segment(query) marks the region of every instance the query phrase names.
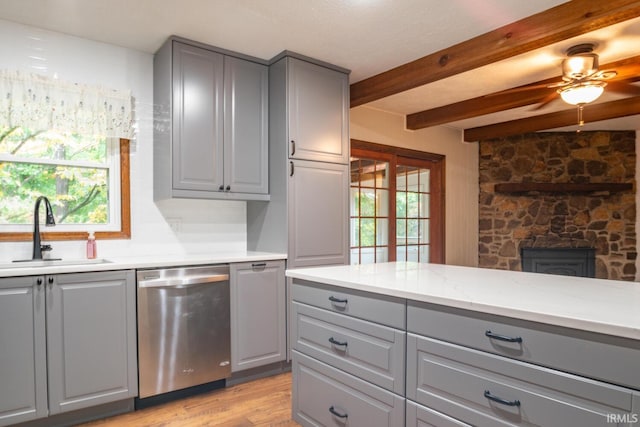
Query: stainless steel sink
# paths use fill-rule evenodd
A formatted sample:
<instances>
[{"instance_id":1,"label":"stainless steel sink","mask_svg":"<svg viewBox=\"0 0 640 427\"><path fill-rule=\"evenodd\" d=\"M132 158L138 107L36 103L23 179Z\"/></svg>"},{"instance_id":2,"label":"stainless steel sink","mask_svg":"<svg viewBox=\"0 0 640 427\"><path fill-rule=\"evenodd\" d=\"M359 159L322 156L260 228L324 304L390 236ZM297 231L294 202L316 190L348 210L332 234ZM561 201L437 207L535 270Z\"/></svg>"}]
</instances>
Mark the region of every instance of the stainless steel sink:
<instances>
[{"instance_id":1,"label":"stainless steel sink","mask_svg":"<svg viewBox=\"0 0 640 427\"><path fill-rule=\"evenodd\" d=\"M103 264L112 262L102 258L97 258L95 259L85 259L53 260L31 260L7 263L0 264L0 269L10 269L37 268L44 267L63 266Z\"/></svg>"}]
</instances>

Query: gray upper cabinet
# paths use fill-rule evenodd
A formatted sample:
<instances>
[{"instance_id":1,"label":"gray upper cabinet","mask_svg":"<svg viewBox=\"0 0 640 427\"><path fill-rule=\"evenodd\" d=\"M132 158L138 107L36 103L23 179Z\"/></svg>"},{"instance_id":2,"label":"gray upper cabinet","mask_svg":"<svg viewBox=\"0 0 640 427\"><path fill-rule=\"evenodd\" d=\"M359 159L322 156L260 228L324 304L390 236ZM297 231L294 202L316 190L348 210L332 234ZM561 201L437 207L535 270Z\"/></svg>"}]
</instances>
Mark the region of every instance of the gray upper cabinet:
<instances>
[{"instance_id":1,"label":"gray upper cabinet","mask_svg":"<svg viewBox=\"0 0 640 427\"><path fill-rule=\"evenodd\" d=\"M232 354L231 363L233 372L266 365L284 360L286 355L286 309L284 261L260 262L232 264L230 268L231 304L231 342Z\"/></svg>"},{"instance_id":2,"label":"gray upper cabinet","mask_svg":"<svg viewBox=\"0 0 640 427\"><path fill-rule=\"evenodd\" d=\"M228 56L225 59L225 110L224 133L225 147L224 154L225 160L224 181L233 193L260 194L265 195L269 193L268 182L268 68L264 65Z\"/></svg>"},{"instance_id":3,"label":"gray upper cabinet","mask_svg":"<svg viewBox=\"0 0 640 427\"><path fill-rule=\"evenodd\" d=\"M173 42L173 71L172 80L173 100L172 120L173 154L172 158L173 188L178 190L217 191L224 181L223 170L224 166L223 143L223 85L224 55L181 43Z\"/></svg>"},{"instance_id":4,"label":"gray upper cabinet","mask_svg":"<svg viewBox=\"0 0 640 427\"><path fill-rule=\"evenodd\" d=\"M258 60L237 57L208 46L177 38L170 38L154 56L154 199L182 198L257 200L268 200L268 67Z\"/></svg>"},{"instance_id":5,"label":"gray upper cabinet","mask_svg":"<svg viewBox=\"0 0 640 427\"><path fill-rule=\"evenodd\" d=\"M137 376L135 314L135 282L132 270L100 273L89 273L10 278L0 280L0 365L0 426L41 418L51 415L135 397L137 393Z\"/></svg>"},{"instance_id":6,"label":"gray upper cabinet","mask_svg":"<svg viewBox=\"0 0 640 427\"><path fill-rule=\"evenodd\" d=\"M348 129L349 87L348 74L342 71L324 67L296 58L287 58L289 119L289 158L347 164L349 160L349 138Z\"/></svg>"}]
</instances>

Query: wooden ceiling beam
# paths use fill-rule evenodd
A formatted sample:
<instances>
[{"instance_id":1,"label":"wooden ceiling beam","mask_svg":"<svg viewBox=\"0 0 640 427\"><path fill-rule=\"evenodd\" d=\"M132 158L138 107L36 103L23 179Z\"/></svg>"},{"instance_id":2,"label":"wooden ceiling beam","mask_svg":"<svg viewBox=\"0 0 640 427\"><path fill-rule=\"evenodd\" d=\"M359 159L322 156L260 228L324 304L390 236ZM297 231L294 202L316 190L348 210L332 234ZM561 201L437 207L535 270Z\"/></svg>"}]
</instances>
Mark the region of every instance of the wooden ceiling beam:
<instances>
[{"instance_id":1,"label":"wooden ceiling beam","mask_svg":"<svg viewBox=\"0 0 640 427\"><path fill-rule=\"evenodd\" d=\"M443 124L529 105L537 103L556 90L552 88L540 87L536 89L526 89L530 87L544 86L560 81L560 76L536 82L499 92L443 106L406 115L406 128L412 130L417 130L428 127ZM631 57L599 66L600 70L616 70L619 74L610 81L625 80L640 75L640 56Z\"/></svg>"},{"instance_id":2,"label":"wooden ceiling beam","mask_svg":"<svg viewBox=\"0 0 640 427\"><path fill-rule=\"evenodd\" d=\"M464 141L471 142L520 134L575 125L577 124L577 108L546 114L500 123L468 129L464 130ZM583 119L587 123L640 114L640 97L632 97L614 101L584 106Z\"/></svg>"},{"instance_id":3,"label":"wooden ceiling beam","mask_svg":"<svg viewBox=\"0 0 640 427\"><path fill-rule=\"evenodd\" d=\"M640 1L624 0L573 0L550 9L507 25L495 30L358 82L351 85L351 107L362 105L376 100L508 58L570 38L640 16Z\"/></svg>"}]
</instances>

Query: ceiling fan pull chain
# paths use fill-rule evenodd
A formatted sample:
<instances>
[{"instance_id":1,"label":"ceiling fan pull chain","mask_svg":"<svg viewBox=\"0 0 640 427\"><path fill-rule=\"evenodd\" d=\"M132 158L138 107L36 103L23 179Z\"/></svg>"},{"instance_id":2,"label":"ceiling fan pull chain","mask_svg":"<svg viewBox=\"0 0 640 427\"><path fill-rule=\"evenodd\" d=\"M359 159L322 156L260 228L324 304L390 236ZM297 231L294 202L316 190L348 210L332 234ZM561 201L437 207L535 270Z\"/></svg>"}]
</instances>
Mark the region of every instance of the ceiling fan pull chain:
<instances>
[{"instance_id":1,"label":"ceiling fan pull chain","mask_svg":"<svg viewBox=\"0 0 640 427\"><path fill-rule=\"evenodd\" d=\"M583 114L583 107L585 107L581 104L579 105L578 106L578 124L579 126L583 126L584 125ZM578 134L580 130L581 129L577 129Z\"/></svg>"}]
</instances>

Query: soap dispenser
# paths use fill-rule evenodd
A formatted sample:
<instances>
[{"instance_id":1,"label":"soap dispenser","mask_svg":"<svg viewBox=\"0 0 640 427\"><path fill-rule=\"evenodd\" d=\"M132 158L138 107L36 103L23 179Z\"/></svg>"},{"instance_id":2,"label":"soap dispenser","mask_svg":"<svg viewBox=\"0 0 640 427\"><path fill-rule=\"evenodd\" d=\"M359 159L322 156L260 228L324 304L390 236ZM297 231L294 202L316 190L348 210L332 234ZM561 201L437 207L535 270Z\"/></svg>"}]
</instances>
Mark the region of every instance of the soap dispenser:
<instances>
[{"instance_id":1,"label":"soap dispenser","mask_svg":"<svg viewBox=\"0 0 640 427\"><path fill-rule=\"evenodd\" d=\"M92 230L89 234L88 239L86 245L86 255L88 259L95 259L97 255L97 247L94 233Z\"/></svg>"}]
</instances>

